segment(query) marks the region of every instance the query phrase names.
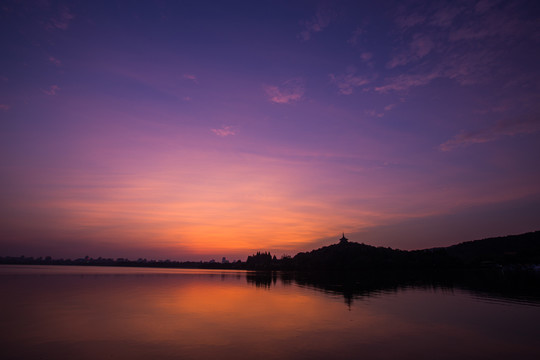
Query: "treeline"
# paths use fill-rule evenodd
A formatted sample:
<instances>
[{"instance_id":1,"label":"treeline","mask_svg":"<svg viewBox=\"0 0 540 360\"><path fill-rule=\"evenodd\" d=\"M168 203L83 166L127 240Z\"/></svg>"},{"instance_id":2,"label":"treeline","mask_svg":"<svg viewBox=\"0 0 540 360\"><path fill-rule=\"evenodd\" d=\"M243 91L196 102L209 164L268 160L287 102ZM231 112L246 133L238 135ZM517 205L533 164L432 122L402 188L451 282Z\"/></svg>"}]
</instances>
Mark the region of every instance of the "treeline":
<instances>
[{"instance_id":1,"label":"treeline","mask_svg":"<svg viewBox=\"0 0 540 360\"><path fill-rule=\"evenodd\" d=\"M119 258L115 259L109 258L92 258L88 257L75 259L54 259L49 256L36 258L23 256L17 257L7 257L0 257L0 264L25 265L65 265L88 266L112 266L135 267L175 268L213 269L239 269L244 268L241 261L234 262L220 263L213 261L204 262L202 261L197 262L189 261L184 262L169 260L149 260L141 258L137 260L130 260L126 258Z\"/></svg>"}]
</instances>

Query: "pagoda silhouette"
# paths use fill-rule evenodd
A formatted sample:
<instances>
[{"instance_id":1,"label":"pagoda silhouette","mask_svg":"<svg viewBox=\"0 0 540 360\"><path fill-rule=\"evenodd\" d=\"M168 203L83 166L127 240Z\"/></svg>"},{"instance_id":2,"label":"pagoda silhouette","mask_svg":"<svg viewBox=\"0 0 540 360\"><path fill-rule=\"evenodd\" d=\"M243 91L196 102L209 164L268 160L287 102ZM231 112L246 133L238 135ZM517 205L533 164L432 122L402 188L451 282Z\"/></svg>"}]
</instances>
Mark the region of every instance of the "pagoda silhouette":
<instances>
[{"instance_id":1,"label":"pagoda silhouette","mask_svg":"<svg viewBox=\"0 0 540 360\"><path fill-rule=\"evenodd\" d=\"M343 238L339 239L339 244L347 244L348 242L348 240L345 236L343 232L342 237Z\"/></svg>"}]
</instances>

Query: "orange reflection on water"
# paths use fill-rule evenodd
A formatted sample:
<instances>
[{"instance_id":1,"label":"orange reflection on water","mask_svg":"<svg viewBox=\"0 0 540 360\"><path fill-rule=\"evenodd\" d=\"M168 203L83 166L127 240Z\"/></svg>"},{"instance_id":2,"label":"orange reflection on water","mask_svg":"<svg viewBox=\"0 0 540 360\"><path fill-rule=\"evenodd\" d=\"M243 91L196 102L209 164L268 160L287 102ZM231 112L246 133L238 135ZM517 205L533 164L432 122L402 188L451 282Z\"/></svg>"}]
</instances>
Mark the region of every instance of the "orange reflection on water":
<instances>
[{"instance_id":1,"label":"orange reflection on water","mask_svg":"<svg viewBox=\"0 0 540 360\"><path fill-rule=\"evenodd\" d=\"M536 325L540 318L540 312L516 307L500 307L477 302L462 294L413 289L369 294L347 305L342 295L324 293L276 278L263 278L258 284L256 276L243 272L222 272L218 271L57 267L42 267L24 275L7 273L0 266L0 284L4 292L0 299L0 308L9 310L0 314L3 326L0 346L5 358L16 359L46 358L53 359L131 359L234 359L287 359L310 358L356 359L360 353L369 358L394 359L405 355L417 359L446 358L463 358L472 353L495 359L517 353L537 355L538 351L534 346Z\"/></svg>"}]
</instances>

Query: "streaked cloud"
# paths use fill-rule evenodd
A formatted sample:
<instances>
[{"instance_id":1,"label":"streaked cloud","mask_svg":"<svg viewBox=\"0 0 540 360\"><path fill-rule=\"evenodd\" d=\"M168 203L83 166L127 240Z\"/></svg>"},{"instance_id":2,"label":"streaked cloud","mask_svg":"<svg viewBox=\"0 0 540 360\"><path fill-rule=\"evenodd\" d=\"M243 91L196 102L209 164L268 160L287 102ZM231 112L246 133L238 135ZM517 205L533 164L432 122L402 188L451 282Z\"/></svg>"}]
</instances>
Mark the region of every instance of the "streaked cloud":
<instances>
[{"instance_id":1,"label":"streaked cloud","mask_svg":"<svg viewBox=\"0 0 540 360\"><path fill-rule=\"evenodd\" d=\"M445 28L451 26L455 18L461 13L463 9L459 7L455 6L448 6L437 9L430 19L429 24Z\"/></svg>"},{"instance_id":2,"label":"streaked cloud","mask_svg":"<svg viewBox=\"0 0 540 360\"><path fill-rule=\"evenodd\" d=\"M198 79L197 79L196 75L192 74L183 74L183 78L186 79L193 81L194 83L198 83Z\"/></svg>"},{"instance_id":3,"label":"streaked cloud","mask_svg":"<svg viewBox=\"0 0 540 360\"><path fill-rule=\"evenodd\" d=\"M396 107L398 105L396 104L390 104L384 107L385 112L386 111L389 111Z\"/></svg>"},{"instance_id":4,"label":"streaked cloud","mask_svg":"<svg viewBox=\"0 0 540 360\"><path fill-rule=\"evenodd\" d=\"M360 26L358 27L357 27L350 37L347 42L353 45L356 45L361 37L361 35L365 33L366 32L364 28Z\"/></svg>"},{"instance_id":5,"label":"streaked cloud","mask_svg":"<svg viewBox=\"0 0 540 360\"><path fill-rule=\"evenodd\" d=\"M217 135L221 137L225 137L229 136L236 135L236 130L231 126L222 126L221 128L217 129L211 129L212 132Z\"/></svg>"},{"instance_id":6,"label":"streaked cloud","mask_svg":"<svg viewBox=\"0 0 540 360\"><path fill-rule=\"evenodd\" d=\"M75 18L74 14L66 7L62 7L57 16L50 18L45 27L48 29L54 29L67 30L69 26L71 21Z\"/></svg>"},{"instance_id":7,"label":"streaked cloud","mask_svg":"<svg viewBox=\"0 0 540 360\"><path fill-rule=\"evenodd\" d=\"M51 63L57 66L61 66L62 64L62 62L58 59L52 56L51 55L48 59Z\"/></svg>"},{"instance_id":8,"label":"streaked cloud","mask_svg":"<svg viewBox=\"0 0 540 360\"><path fill-rule=\"evenodd\" d=\"M320 5L317 10L316 14L309 20L300 21L303 26L303 30L298 34L298 38L305 41L310 40L311 36L315 33L320 32L325 28L336 18L336 14L334 10L328 6L326 7Z\"/></svg>"},{"instance_id":9,"label":"streaked cloud","mask_svg":"<svg viewBox=\"0 0 540 360\"><path fill-rule=\"evenodd\" d=\"M0 104L0 110L6 111L10 109L11 107L10 105L4 104Z\"/></svg>"},{"instance_id":10,"label":"streaked cloud","mask_svg":"<svg viewBox=\"0 0 540 360\"><path fill-rule=\"evenodd\" d=\"M363 86L369 84L370 80L366 77L356 75L356 69L352 67L347 70L348 71L344 74L337 75L333 74L329 74L330 81L337 85L340 93L345 95L349 95L353 93L355 88Z\"/></svg>"},{"instance_id":11,"label":"streaked cloud","mask_svg":"<svg viewBox=\"0 0 540 360\"><path fill-rule=\"evenodd\" d=\"M360 56L361 60L364 60L362 61L367 62L371 60L373 56L373 53L369 52L363 52Z\"/></svg>"},{"instance_id":12,"label":"streaked cloud","mask_svg":"<svg viewBox=\"0 0 540 360\"><path fill-rule=\"evenodd\" d=\"M421 24L425 22L426 20L426 16L421 14L415 13L408 13L403 9L399 11L399 15L396 17L395 21L399 28L404 29L408 29Z\"/></svg>"},{"instance_id":13,"label":"streaked cloud","mask_svg":"<svg viewBox=\"0 0 540 360\"><path fill-rule=\"evenodd\" d=\"M442 151L449 151L459 147L465 147L474 144L484 143L494 141L506 136L513 136L521 134L529 134L540 131L540 113L532 116L527 116L522 118L503 120L499 121L492 126L475 131L462 132L451 139L441 144L438 148Z\"/></svg>"},{"instance_id":14,"label":"streaked cloud","mask_svg":"<svg viewBox=\"0 0 540 360\"><path fill-rule=\"evenodd\" d=\"M369 116L372 117L382 118L384 115L384 113L382 112L377 112L376 110L372 109L373 110L368 110L364 112Z\"/></svg>"},{"instance_id":15,"label":"streaked cloud","mask_svg":"<svg viewBox=\"0 0 540 360\"><path fill-rule=\"evenodd\" d=\"M405 65L411 62L417 61L421 59L430 53L434 47L434 43L429 36L424 34L418 33L413 36L413 38L408 47L408 49L397 55L392 59L388 62L387 67L392 68L402 65Z\"/></svg>"},{"instance_id":16,"label":"streaked cloud","mask_svg":"<svg viewBox=\"0 0 540 360\"><path fill-rule=\"evenodd\" d=\"M44 90L42 90L43 92L44 93L48 95L56 95L57 91L60 90L59 86L55 85L51 85L48 89Z\"/></svg>"},{"instance_id":17,"label":"streaked cloud","mask_svg":"<svg viewBox=\"0 0 540 360\"><path fill-rule=\"evenodd\" d=\"M291 79L284 82L280 86L271 85L267 85L263 87L270 101L276 103L285 104L295 102L301 100L304 94L305 90L304 84L301 79Z\"/></svg>"},{"instance_id":18,"label":"streaked cloud","mask_svg":"<svg viewBox=\"0 0 540 360\"><path fill-rule=\"evenodd\" d=\"M495 3L495 1L489 0L481 0L479 1L478 1L475 7L475 11L482 14L489 10Z\"/></svg>"},{"instance_id":19,"label":"streaked cloud","mask_svg":"<svg viewBox=\"0 0 540 360\"><path fill-rule=\"evenodd\" d=\"M540 37L540 27L533 20L521 19L523 10L509 3L499 2L498 6L493 6L493 2L485 1L468 3L428 4L403 5L396 11L394 20L400 39L395 55L388 60L386 65L388 69L399 71L401 73L390 72L382 84L378 84L375 90L381 93L387 93L391 91L406 91L414 87L427 85L436 78L454 79L458 84L467 86L475 84L504 82L509 74L522 72L515 65L516 60L511 54L519 53L525 41L537 42ZM505 44L505 56L501 51L501 44Z\"/></svg>"},{"instance_id":20,"label":"streaked cloud","mask_svg":"<svg viewBox=\"0 0 540 360\"><path fill-rule=\"evenodd\" d=\"M396 77L388 79L385 85L375 87L375 91L381 93L387 93L391 91L405 91L413 87L425 85L429 83L434 79L441 76L438 72L431 72L433 73L417 74L402 74Z\"/></svg>"}]
</instances>

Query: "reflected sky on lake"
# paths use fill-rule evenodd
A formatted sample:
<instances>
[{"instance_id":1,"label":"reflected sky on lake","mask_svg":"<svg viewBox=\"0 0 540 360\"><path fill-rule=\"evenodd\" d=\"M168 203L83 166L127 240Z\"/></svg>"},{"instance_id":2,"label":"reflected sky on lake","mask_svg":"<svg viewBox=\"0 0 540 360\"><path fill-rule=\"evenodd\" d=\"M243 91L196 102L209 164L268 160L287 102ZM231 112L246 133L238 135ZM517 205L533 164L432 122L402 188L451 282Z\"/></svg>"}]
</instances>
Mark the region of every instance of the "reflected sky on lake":
<instances>
[{"instance_id":1,"label":"reflected sky on lake","mask_svg":"<svg viewBox=\"0 0 540 360\"><path fill-rule=\"evenodd\" d=\"M408 286L372 292L347 304L339 293L328 293L277 277L271 286L259 286L242 272L205 271L191 270L2 266L0 270L0 285L3 290L0 298L2 331L0 353L3 359L150 359L202 359L206 358L235 359L353 359L360 358L393 359L397 358L438 359L472 358L483 359L537 359L540 354L537 340L540 334L540 307L531 304L485 301L477 295L457 288L415 287Z\"/></svg>"}]
</instances>

